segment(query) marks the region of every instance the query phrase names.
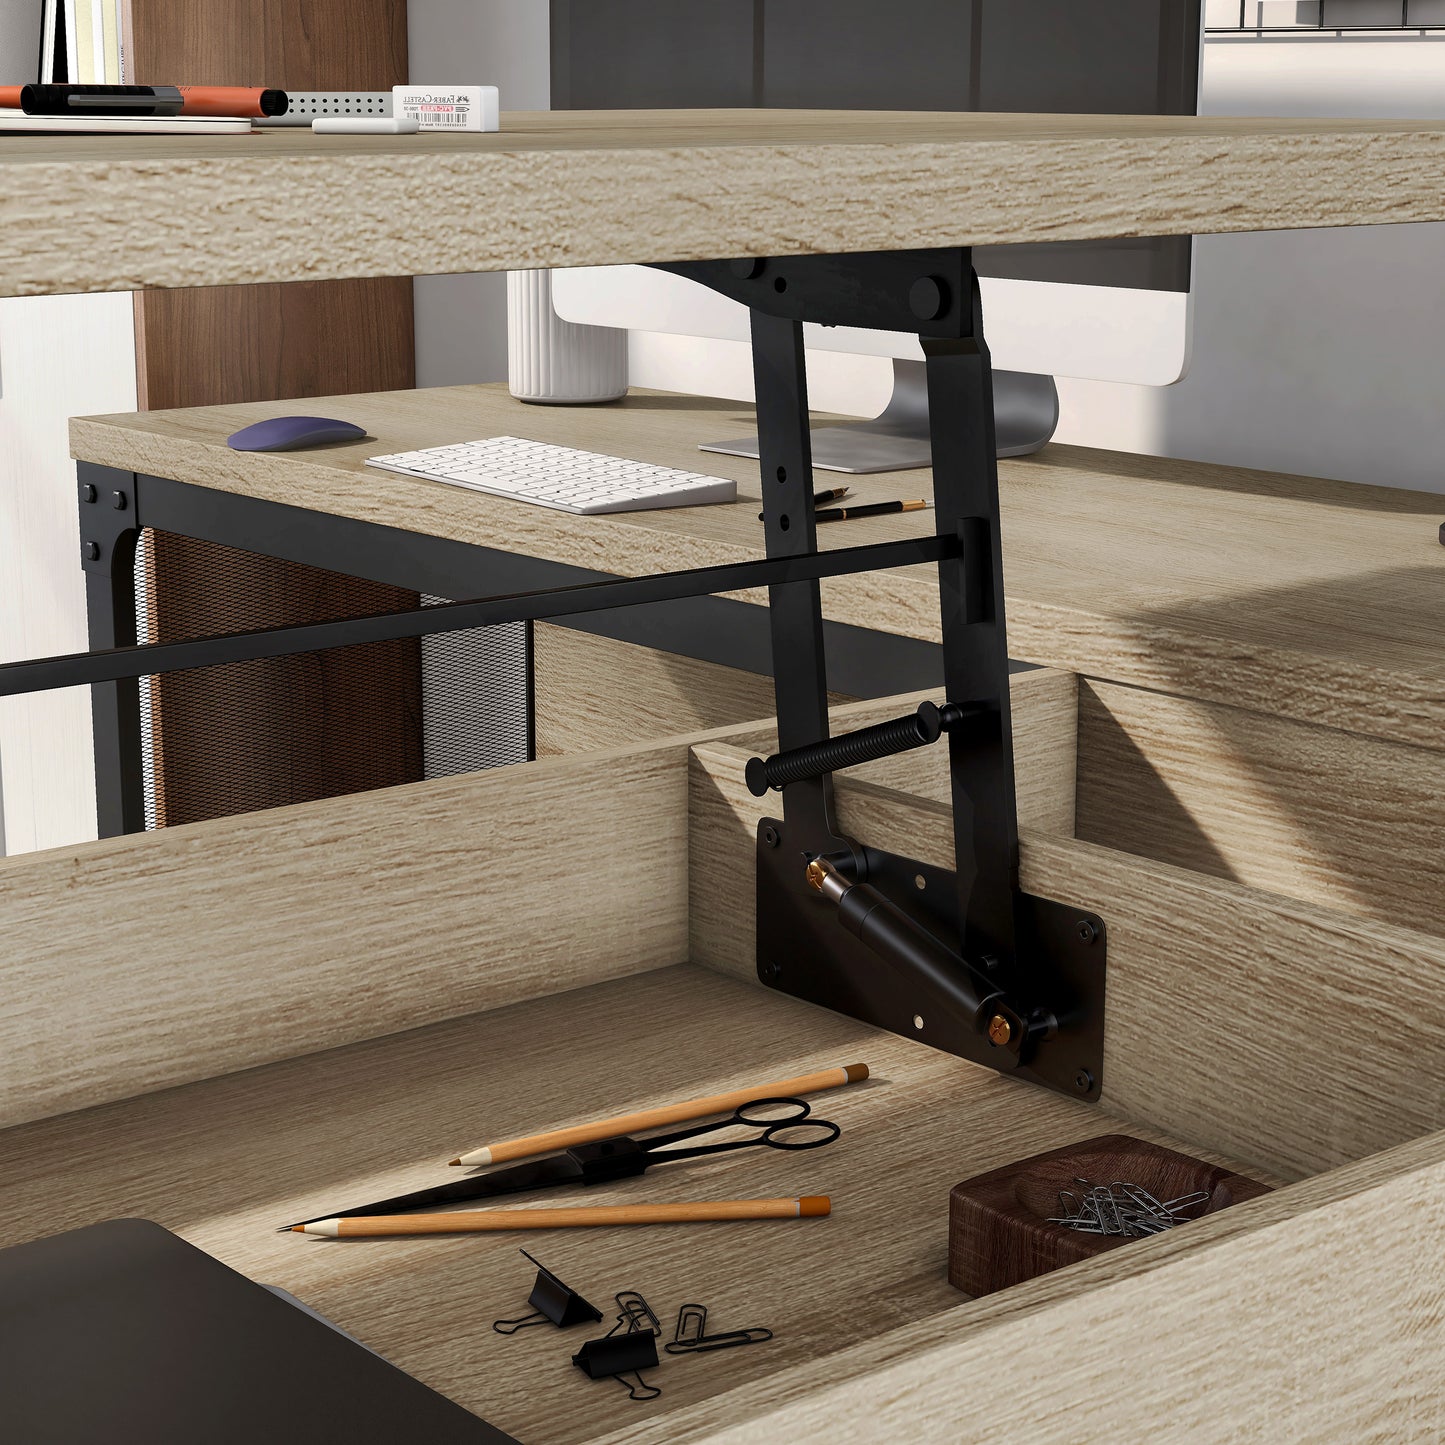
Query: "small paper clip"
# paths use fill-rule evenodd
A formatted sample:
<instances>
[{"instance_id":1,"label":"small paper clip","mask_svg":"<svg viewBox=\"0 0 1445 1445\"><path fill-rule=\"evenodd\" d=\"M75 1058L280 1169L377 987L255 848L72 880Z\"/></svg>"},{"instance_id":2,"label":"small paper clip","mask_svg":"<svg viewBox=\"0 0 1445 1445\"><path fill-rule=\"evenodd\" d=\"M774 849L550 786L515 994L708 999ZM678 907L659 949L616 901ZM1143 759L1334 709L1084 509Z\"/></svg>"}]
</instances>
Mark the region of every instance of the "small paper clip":
<instances>
[{"instance_id":1,"label":"small paper clip","mask_svg":"<svg viewBox=\"0 0 1445 1445\"><path fill-rule=\"evenodd\" d=\"M500 1334L512 1335L521 1329L548 1322L564 1329L585 1321L599 1321L603 1318L601 1311L569 1287L525 1250L519 1252L537 1267L538 1273L528 1303L533 1306L533 1313L516 1319L493 1321L493 1330Z\"/></svg>"},{"instance_id":2,"label":"small paper clip","mask_svg":"<svg viewBox=\"0 0 1445 1445\"><path fill-rule=\"evenodd\" d=\"M771 1330L760 1327L721 1332L710 1336L706 1333L707 1308L698 1304L685 1304L680 1309L672 1342L664 1346L668 1354L698 1353L730 1348L767 1341L773 1337Z\"/></svg>"}]
</instances>

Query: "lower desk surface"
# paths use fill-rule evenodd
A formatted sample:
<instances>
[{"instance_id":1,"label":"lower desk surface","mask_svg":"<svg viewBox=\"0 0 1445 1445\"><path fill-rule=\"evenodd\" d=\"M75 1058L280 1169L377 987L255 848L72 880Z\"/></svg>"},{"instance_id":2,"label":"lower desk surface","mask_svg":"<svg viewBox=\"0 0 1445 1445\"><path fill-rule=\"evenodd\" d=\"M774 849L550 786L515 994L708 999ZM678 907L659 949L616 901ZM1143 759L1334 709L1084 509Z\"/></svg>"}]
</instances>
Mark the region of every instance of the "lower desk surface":
<instances>
[{"instance_id":1,"label":"lower desk surface","mask_svg":"<svg viewBox=\"0 0 1445 1445\"><path fill-rule=\"evenodd\" d=\"M283 1286L407 1371L531 1445L594 1439L965 1302L946 1282L948 1189L958 1181L1015 1159L1118 1128L1107 1114L787 998L687 964L11 1129L0 1136L0 1242L8 1244L117 1215L151 1217L260 1282ZM796 1156L758 1149L586 1191L586 1202L831 1194L831 1219L335 1242L275 1233L277 1225L456 1177L444 1162L456 1151L495 1139L854 1061L871 1065L870 1082L815 1096L814 1111L843 1125L838 1144ZM769 1326L776 1339L748 1350L663 1359L660 1400L636 1405L615 1382L590 1382L568 1362L582 1341L610 1329L614 1292L640 1289L671 1336L680 1304L705 1303L711 1329ZM534 1272L517 1247L524 1246L605 1312L603 1325L496 1335L491 1321L525 1314Z\"/></svg>"},{"instance_id":2,"label":"lower desk surface","mask_svg":"<svg viewBox=\"0 0 1445 1445\"><path fill-rule=\"evenodd\" d=\"M1050 444L1040 454L1000 463L1000 499L1011 655L1024 661L1433 748L1445 733L1445 656L1439 644L1439 607L1445 559L1438 537L1445 499L1437 495ZM373 439L306 452L237 454L224 444L228 433L286 407L270 402L72 420L72 453L81 460L622 576L742 561L763 554L757 462L696 451L699 442L749 431L752 410L743 404L640 391L606 407L528 407L497 385L314 399L307 409L365 424ZM507 433L736 479L739 501L729 505L582 517L366 467L368 456ZM825 616L861 627L936 641L939 625L935 571L918 567L823 583ZM929 516L873 517L819 531L824 550L927 533ZM931 495L931 472L915 470L845 478L860 501Z\"/></svg>"}]
</instances>

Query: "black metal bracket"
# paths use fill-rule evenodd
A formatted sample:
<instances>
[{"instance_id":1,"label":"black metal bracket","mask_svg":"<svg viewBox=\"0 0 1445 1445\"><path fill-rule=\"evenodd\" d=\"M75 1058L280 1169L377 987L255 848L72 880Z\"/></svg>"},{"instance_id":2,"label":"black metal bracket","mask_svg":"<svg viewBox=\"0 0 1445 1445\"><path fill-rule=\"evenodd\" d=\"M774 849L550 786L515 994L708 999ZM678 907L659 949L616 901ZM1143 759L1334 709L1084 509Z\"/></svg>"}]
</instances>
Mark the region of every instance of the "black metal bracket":
<instances>
[{"instance_id":1,"label":"black metal bracket","mask_svg":"<svg viewBox=\"0 0 1445 1445\"><path fill-rule=\"evenodd\" d=\"M1106 941L1103 921L1086 910L1026 894L1020 888L991 370L971 252L953 249L672 264L663 266L750 306L767 556L800 558L817 552L802 323L808 322L918 333L926 357L937 532L959 546L938 561L946 696L943 707L837 739L829 737L818 581L800 579L769 588L779 754L749 768L749 787L758 796L780 789L784 816L759 823L757 925L759 977L770 986L1080 1098L1097 1099L1101 1089ZM950 750L956 869L950 871L868 847L842 835L834 822L832 770L934 741L945 732Z\"/></svg>"},{"instance_id":2,"label":"black metal bracket","mask_svg":"<svg viewBox=\"0 0 1445 1445\"><path fill-rule=\"evenodd\" d=\"M78 503L81 561L86 589L88 641L91 650L125 649L137 645L135 559L142 525L133 474L82 462L78 466ZM92 727L95 764L98 837L109 837L145 829L145 805L139 681L133 676L92 682Z\"/></svg>"}]
</instances>

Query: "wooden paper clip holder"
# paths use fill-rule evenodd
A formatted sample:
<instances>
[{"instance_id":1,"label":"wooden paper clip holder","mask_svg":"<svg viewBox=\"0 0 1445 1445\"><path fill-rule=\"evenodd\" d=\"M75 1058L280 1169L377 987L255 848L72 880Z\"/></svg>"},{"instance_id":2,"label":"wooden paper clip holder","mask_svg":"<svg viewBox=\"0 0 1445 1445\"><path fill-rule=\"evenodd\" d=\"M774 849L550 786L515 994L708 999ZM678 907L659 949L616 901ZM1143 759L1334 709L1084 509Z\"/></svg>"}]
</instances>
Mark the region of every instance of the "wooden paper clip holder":
<instances>
[{"instance_id":1,"label":"wooden paper clip holder","mask_svg":"<svg viewBox=\"0 0 1445 1445\"><path fill-rule=\"evenodd\" d=\"M1037 1155L956 1184L950 1195L949 1282L971 1296L983 1296L1066 1265L1085 1260L1136 1241L1126 1236L1082 1233L1049 1221L1060 1214L1060 1192L1075 1189L1080 1178L1104 1185L1121 1180L1140 1187L1161 1201L1205 1191L1210 1195L1198 1218L1269 1192L1269 1186L1178 1152L1124 1135L1112 1134Z\"/></svg>"}]
</instances>

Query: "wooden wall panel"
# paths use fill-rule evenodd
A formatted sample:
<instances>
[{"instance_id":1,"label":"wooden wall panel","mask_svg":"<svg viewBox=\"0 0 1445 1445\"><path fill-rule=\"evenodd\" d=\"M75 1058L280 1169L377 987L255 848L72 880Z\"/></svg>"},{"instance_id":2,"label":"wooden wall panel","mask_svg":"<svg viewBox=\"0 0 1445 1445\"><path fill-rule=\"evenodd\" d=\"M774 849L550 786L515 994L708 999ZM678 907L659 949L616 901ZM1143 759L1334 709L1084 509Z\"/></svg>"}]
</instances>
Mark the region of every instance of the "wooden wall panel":
<instances>
[{"instance_id":1,"label":"wooden wall panel","mask_svg":"<svg viewBox=\"0 0 1445 1445\"><path fill-rule=\"evenodd\" d=\"M407 80L407 28L405 0L221 0L131 0L136 83L229 84L304 89L382 89Z\"/></svg>"},{"instance_id":2,"label":"wooden wall panel","mask_svg":"<svg viewBox=\"0 0 1445 1445\"><path fill-rule=\"evenodd\" d=\"M158 821L165 825L224 815L243 807L294 802L422 777L420 649L413 644L355 649L266 665L162 676L152 683ZM414 382L412 281L403 277L136 293L138 404L154 409L411 388ZM386 89L407 79L405 0L286 0L261 7L238 0L133 0L134 78L141 82L264 85L296 89ZM149 554L153 640L267 625L417 605L417 593L373 585L203 544L160 538ZM296 667L306 670L307 687L295 687ZM302 230L309 218L298 214L288 224ZM317 590L330 594L318 613Z\"/></svg>"},{"instance_id":3,"label":"wooden wall panel","mask_svg":"<svg viewBox=\"0 0 1445 1445\"><path fill-rule=\"evenodd\" d=\"M1089 841L1365 917L1445 935L1445 754L1241 710L1098 682L1083 682L1079 710L1078 836Z\"/></svg>"},{"instance_id":4,"label":"wooden wall panel","mask_svg":"<svg viewBox=\"0 0 1445 1445\"><path fill-rule=\"evenodd\" d=\"M143 410L410 388L414 384L412 287L410 278L383 278L136 293L138 381Z\"/></svg>"}]
</instances>

